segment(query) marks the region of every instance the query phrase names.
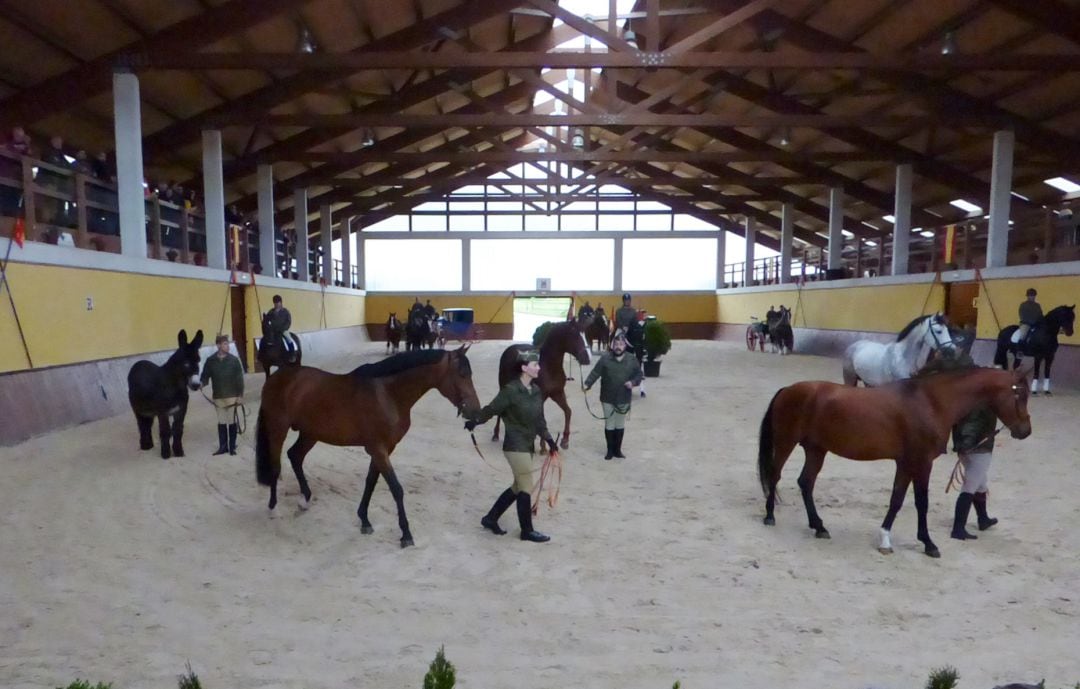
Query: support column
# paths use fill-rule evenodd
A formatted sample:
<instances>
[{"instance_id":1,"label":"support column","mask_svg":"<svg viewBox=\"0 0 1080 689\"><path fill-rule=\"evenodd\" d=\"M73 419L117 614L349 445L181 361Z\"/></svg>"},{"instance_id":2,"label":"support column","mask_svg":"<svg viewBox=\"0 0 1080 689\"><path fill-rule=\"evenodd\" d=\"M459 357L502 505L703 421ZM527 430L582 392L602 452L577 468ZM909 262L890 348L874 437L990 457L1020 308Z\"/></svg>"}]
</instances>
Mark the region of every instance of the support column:
<instances>
[{"instance_id":1,"label":"support column","mask_svg":"<svg viewBox=\"0 0 1080 689\"><path fill-rule=\"evenodd\" d=\"M843 215L844 193L842 188L831 188L829 198L829 224L827 269L837 269L842 267L842 255L844 239L842 231L843 227Z\"/></svg>"},{"instance_id":2,"label":"support column","mask_svg":"<svg viewBox=\"0 0 1080 689\"><path fill-rule=\"evenodd\" d=\"M911 230L912 164L900 164L896 169L894 219L892 266L892 275L906 275L909 270L909 249Z\"/></svg>"},{"instance_id":3,"label":"support column","mask_svg":"<svg viewBox=\"0 0 1080 689\"><path fill-rule=\"evenodd\" d=\"M721 289L725 288L726 246L726 238L728 233L725 229L721 229L718 234L716 265L716 288Z\"/></svg>"},{"instance_id":4,"label":"support column","mask_svg":"<svg viewBox=\"0 0 1080 689\"><path fill-rule=\"evenodd\" d=\"M295 189L294 194L294 220L296 243L297 276L300 281L310 282L309 263L309 238L307 218L308 214L307 205L307 189Z\"/></svg>"},{"instance_id":5,"label":"support column","mask_svg":"<svg viewBox=\"0 0 1080 689\"><path fill-rule=\"evenodd\" d=\"M114 121L114 134L116 146L118 197L121 249L122 255L143 258L147 257L145 214L145 205L141 123L140 92L137 75L126 72L115 72L113 77Z\"/></svg>"},{"instance_id":6,"label":"support column","mask_svg":"<svg viewBox=\"0 0 1080 689\"><path fill-rule=\"evenodd\" d=\"M987 268L1007 266L1009 222L1015 138L1013 131L997 131L994 136L990 194L989 225L986 264Z\"/></svg>"},{"instance_id":7,"label":"support column","mask_svg":"<svg viewBox=\"0 0 1080 689\"><path fill-rule=\"evenodd\" d=\"M277 275L276 240L276 234L274 224L273 170L271 165L263 164L257 167L258 200L259 250L260 262L263 275Z\"/></svg>"},{"instance_id":8,"label":"support column","mask_svg":"<svg viewBox=\"0 0 1080 689\"><path fill-rule=\"evenodd\" d=\"M219 130L203 130L202 135L202 143L205 225L206 237L207 267L226 270L226 233L224 211L224 188L222 162L221 134Z\"/></svg>"},{"instance_id":9,"label":"support column","mask_svg":"<svg viewBox=\"0 0 1080 689\"><path fill-rule=\"evenodd\" d=\"M333 226L331 207L327 203L320 206L320 242L322 250L321 272L321 276L327 285L334 285L333 272L332 241L332 224Z\"/></svg>"},{"instance_id":10,"label":"support column","mask_svg":"<svg viewBox=\"0 0 1080 689\"><path fill-rule=\"evenodd\" d=\"M614 250L613 265L614 269L613 278L613 291L619 294L623 292L623 237L614 237Z\"/></svg>"},{"instance_id":11,"label":"support column","mask_svg":"<svg viewBox=\"0 0 1080 689\"><path fill-rule=\"evenodd\" d=\"M792 203L784 203L782 207L781 230L781 260L779 280L781 284L787 284L791 282L791 272L793 241L793 221L794 209Z\"/></svg>"},{"instance_id":12,"label":"support column","mask_svg":"<svg viewBox=\"0 0 1080 689\"><path fill-rule=\"evenodd\" d=\"M366 290L365 242L366 240L365 235L362 230L361 220L358 216L357 221L357 238L356 245L357 251L356 255L357 277L356 287L360 290Z\"/></svg>"},{"instance_id":13,"label":"support column","mask_svg":"<svg viewBox=\"0 0 1080 689\"><path fill-rule=\"evenodd\" d=\"M746 217L744 227L745 248L744 269L744 286L753 286L754 274L755 238L754 220L751 217Z\"/></svg>"},{"instance_id":14,"label":"support column","mask_svg":"<svg viewBox=\"0 0 1080 689\"><path fill-rule=\"evenodd\" d=\"M347 288L353 288L351 265L352 245L352 227L353 217L344 218L340 223L342 248L341 254L342 268L342 285Z\"/></svg>"},{"instance_id":15,"label":"support column","mask_svg":"<svg viewBox=\"0 0 1080 689\"><path fill-rule=\"evenodd\" d=\"M462 239L461 254L461 275L462 291L467 292L471 291L471 239L465 238Z\"/></svg>"}]
</instances>

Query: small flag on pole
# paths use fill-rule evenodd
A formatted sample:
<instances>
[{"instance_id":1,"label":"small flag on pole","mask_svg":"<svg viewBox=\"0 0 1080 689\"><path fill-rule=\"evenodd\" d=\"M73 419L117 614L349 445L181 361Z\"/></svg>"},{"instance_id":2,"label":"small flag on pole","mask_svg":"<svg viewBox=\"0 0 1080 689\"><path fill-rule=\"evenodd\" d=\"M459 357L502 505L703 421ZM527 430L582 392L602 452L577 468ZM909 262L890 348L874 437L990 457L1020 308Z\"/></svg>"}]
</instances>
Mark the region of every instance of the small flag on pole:
<instances>
[{"instance_id":1,"label":"small flag on pole","mask_svg":"<svg viewBox=\"0 0 1080 689\"><path fill-rule=\"evenodd\" d=\"M26 236L25 229L25 219L20 217L15 219L12 236L12 239L17 243L20 248L23 248Z\"/></svg>"}]
</instances>

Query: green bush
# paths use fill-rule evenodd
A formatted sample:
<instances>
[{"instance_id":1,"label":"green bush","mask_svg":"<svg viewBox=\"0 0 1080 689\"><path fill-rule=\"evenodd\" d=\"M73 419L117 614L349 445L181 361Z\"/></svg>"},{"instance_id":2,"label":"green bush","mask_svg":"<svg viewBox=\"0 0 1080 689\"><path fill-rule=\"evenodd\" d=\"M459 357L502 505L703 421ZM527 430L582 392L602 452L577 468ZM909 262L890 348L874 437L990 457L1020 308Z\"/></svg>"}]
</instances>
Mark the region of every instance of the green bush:
<instances>
[{"instance_id":1,"label":"green bush","mask_svg":"<svg viewBox=\"0 0 1080 689\"><path fill-rule=\"evenodd\" d=\"M932 671L926 683L926 689L955 689L960 675L956 669L950 666L946 666Z\"/></svg>"},{"instance_id":2,"label":"green bush","mask_svg":"<svg viewBox=\"0 0 1080 689\"><path fill-rule=\"evenodd\" d=\"M645 322L644 343L647 359L653 360L667 354L671 348L671 339L669 327L662 321L658 319L650 319Z\"/></svg>"},{"instance_id":3,"label":"green bush","mask_svg":"<svg viewBox=\"0 0 1080 689\"><path fill-rule=\"evenodd\" d=\"M429 670L424 678L423 685L423 689L452 689L455 684L456 676L454 666L445 658L444 647L440 646L435 658L430 665Z\"/></svg>"},{"instance_id":4,"label":"green bush","mask_svg":"<svg viewBox=\"0 0 1080 689\"><path fill-rule=\"evenodd\" d=\"M201 684L198 678L192 670L190 662L186 663L186 673L182 675L178 676L178 689L202 689Z\"/></svg>"},{"instance_id":5,"label":"green bush","mask_svg":"<svg viewBox=\"0 0 1080 689\"><path fill-rule=\"evenodd\" d=\"M534 347L541 347L545 341L551 329L555 324L554 322L548 321L537 327L533 335L532 342Z\"/></svg>"},{"instance_id":6,"label":"green bush","mask_svg":"<svg viewBox=\"0 0 1080 689\"><path fill-rule=\"evenodd\" d=\"M111 684L102 683L92 684L85 680L78 679L65 687L59 687L56 689L111 689Z\"/></svg>"}]
</instances>

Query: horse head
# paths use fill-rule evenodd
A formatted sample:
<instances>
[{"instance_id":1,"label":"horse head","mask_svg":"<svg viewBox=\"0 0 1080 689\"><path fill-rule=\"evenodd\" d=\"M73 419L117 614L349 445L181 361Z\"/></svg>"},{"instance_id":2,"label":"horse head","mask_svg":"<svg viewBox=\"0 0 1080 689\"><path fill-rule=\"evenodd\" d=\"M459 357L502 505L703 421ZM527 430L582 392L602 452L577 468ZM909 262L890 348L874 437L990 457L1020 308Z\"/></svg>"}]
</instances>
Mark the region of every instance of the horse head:
<instances>
[{"instance_id":1,"label":"horse head","mask_svg":"<svg viewBox=\"0 0 1080 689\"><path fill-rule=\"evenodd\" d=\"M917 318L907 325L897 336L897 342L906 343L910 337L912 343L918 343L924 345L933 351L955 351L955 344L950 333L948 323L944 315L939 312L934 314Z\"/></svg>"},{"instance_id":2,"label":"horse head","mask_svg":"<svg viewBox=\"0 0 1080 689\"><path fill-rule=\"evenodd\" d=\"M181 329L178 334L178 348L166 363L165 367L176 372L192 390L198 390L201 386L199 375L200 356L199 351L203 341L203 333L201 329L197 331L195 338L189 343L185 329Z\"/></svg>"},{"instance_id":3,"label":"horse head","mask_svg":"<svg viewBox=\"0 0 1080 689\"><path fill-rule=\"evenodd\" d=\"M1044 320L1051 325L1052 335L1056 335L1060 329L1065 335L1071 337L1074 332L1075 310L1075 304L1071 306L1060 306L1053 309L1047 314Z\"/></svg>"},{"instance_id":4,"label":"horse head","mask_svg":"<svg viewBox=\"0 0 1080 689\"><path fill-rule=\"evenodd\" d=\"M397 329L399 326L396 316L396 312L389 312L389 315L387 323L388 328L393 329Z\"/></svg>"},{"instance_id":5,"label":"horse head","mask_svg":"<svg viewBox=\"0 0 1080 689\"><path fill-rule=\"evenodd\" d=\"M440 393L454 404L458 411L458 415L470 419L475 417L479 412L481 406L472 381L472 372L471 365L466 355L471 344L467 343L457 349L447 352L446 356L448 364L447 370L438 383L437 387Z\"/></svg>"},{"instance_id":6,"label":"horse head","mask_svg":"<svg viewBox=\"0 0 1080 689\"><path fill-rule=\"evenodd\" d=\"M559 332L562 341L559 343L563 350L573 355L580 365L584 366L589 364L591 360L588 346L583 329L576 321L571 321L564 324L565 332ZM559 326L551 330L553 335ZM548 342L552 339L549 334Z\"/></svg>"},{"instance_id":7,"label":"horse head","mask_svg":"<svg viewBox=\"0 0 1080 689\"><path fill-rule=\"evenodd\" d=\"M1031 372L1030 368L1025 367L1008 372L1000 372L989 368L1004 379L1003 383L999 385L992 398L990 404L992 410L1004 424L1008 427L1013 438L1022 439L1028 437L1032 431L1031 421L1027 408L1030 384L1028 378Z\"/></svg>"}]
</instances>

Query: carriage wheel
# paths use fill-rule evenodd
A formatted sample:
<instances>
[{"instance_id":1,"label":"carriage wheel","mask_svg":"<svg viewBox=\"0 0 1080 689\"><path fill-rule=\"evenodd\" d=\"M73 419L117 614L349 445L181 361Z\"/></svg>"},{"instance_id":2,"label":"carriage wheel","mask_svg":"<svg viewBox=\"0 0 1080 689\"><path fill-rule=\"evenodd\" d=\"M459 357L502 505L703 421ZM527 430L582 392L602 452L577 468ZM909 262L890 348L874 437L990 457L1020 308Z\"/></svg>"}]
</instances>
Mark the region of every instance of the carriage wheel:
<instances>
[{"instance_id":1,"label":"carriage wheel","mask_svg":"<svg viewBox=\"0 0 1080 689\"><path fill-rule=\"evenodd\" d=\"M746 344L749 351L753 352L756 347L756 331L752 325L747 327L746 332Z\"/></svg>"}]
</instances>

